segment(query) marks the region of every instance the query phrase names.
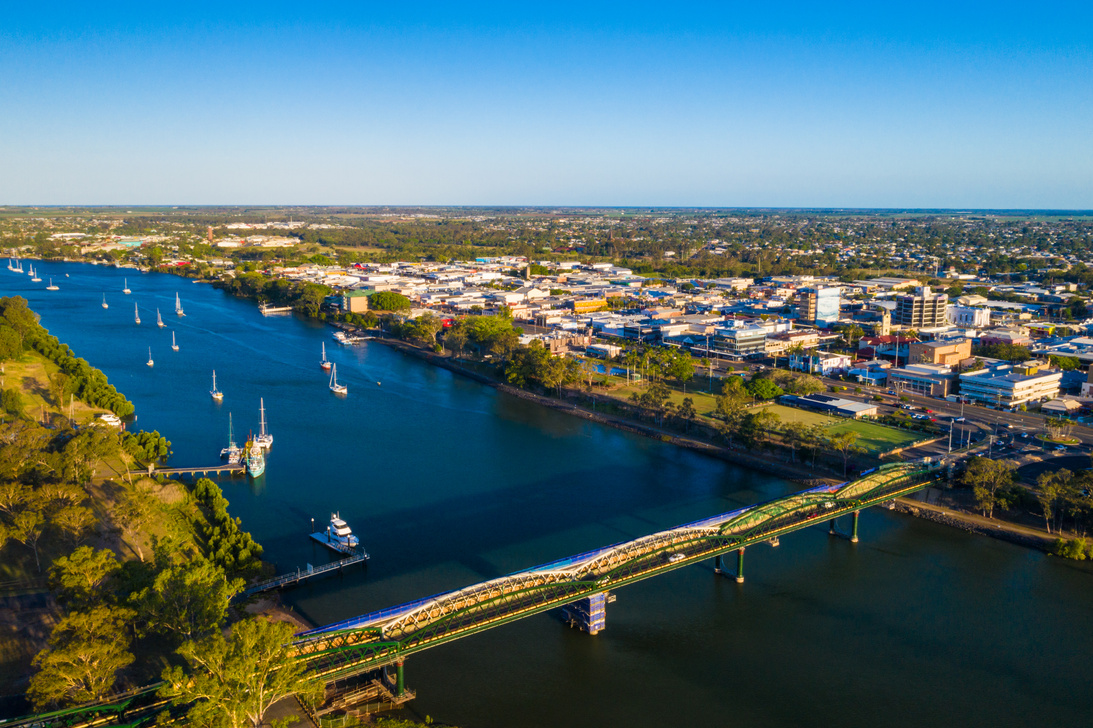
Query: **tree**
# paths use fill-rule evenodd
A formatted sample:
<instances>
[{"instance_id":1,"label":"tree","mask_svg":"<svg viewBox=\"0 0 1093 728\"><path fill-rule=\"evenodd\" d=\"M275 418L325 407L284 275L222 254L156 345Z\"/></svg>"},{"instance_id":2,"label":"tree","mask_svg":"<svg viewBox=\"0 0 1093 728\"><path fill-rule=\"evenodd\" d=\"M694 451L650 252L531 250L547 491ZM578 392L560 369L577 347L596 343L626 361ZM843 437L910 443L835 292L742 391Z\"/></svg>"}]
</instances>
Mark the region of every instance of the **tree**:
<instances>
[{"instance_id":1,"label":"tree","mask_svg":"<svg viewBox=\"0 0 1093 728\"><path fill-rule=\"evenodd\" d=\"M784 394L784 390L769 379L764 377L757 377L746 383L745 388L749 394L760 400L767 400L776 398Z\"/></svg>"},{"instance_id":2,"label":"tree","mask_svg":"<svg viewBox=\"0 0 1093 728\"><path fill-rule=\"evenodd\" d=\"M783 429L783 440L790 449L791 453L791 462L795 462L796 451L798 447L803 446L808 437L807 426L801 422L788 422Z\"/></svg>"},{"instance_id":3,"label":"tree","mask_svg":"<svg viewBox=\"0 0 1093 728\"><path fill-rule=\"evenodd\" d=\"M295 660L290 647L294 631L292 625L256 617L241 621L234 626L227 640L218 632L198 641L188 641L177 652L186 661L186 668L170 667L163 672L164 687L160 694L183 704L192 703L188 716L190 724L200 726L223 726L227 728L258 727L270 706L289 695L314 693L318 684L309 682L302 662Z\"/></svg>"},{"instance_id":4,"label":"tree","mask_svg":"<svg viewBox=\"0 0 1093 728\"><path fill-rule=\"evenodd\" d=\"M407 311L411 309L412 305L410 299L400 294L390 291L382 291L371 294L369 297L369 309L380 311Z\"/></svg>"},{"instance_id":5,"label":"tree","mask_svg":"<svg viewBox=\"0 0 1093 728\"><path fill-rule=\"evenodd\" d=\"M976 457L970 461L962 477L963 484L972 489L978 507L988 519L993 517L993 511L996 505L1004 508L1007 504L1005 499L999 498L999 494L1011 485L1013 481L1013 468L1007 462L992 460L982 457Z\"/></svg>"},{"instance_id":6,"label":"tree","mask_svg":"<svg viewBox=\"0 0 1093 728\"><path fill-rule=\"evenodd\" d=\"M697 414L692 397L685 397L680 404L677 414L684 422L685 431L689 431L690 426Z\"/></svg>"},{"instance_id":7,"label":"tree","mask_svg":"<svg viewBox=\"0 0 1093 728\"><path fill-rule=\"evenodd\" d=\"M154 632L177 635L189 639L199 638L219 628L226 616L226 611L232 597L243 589L243 579L229 580L221 570L208 561L200 557L190 561L171 561L160 568L152 584L129 597L140 613L143 623ZM168 557L157 553L157 560Z\"/></svg>"},{"instance_id":8,"label":"tree","mask_svg":"<svg viewBox=\"0 0 1093 728\"><path fill-rule=\"evenodd\" d=\"M7 530L8 536L12 538L33 550L37 569L41 573L41 566L37 545L45 530L47 521L44 508L45 504L38 498L32 496L25 507L14 515Z\"/></svg>"},{"instance_id":9,"label":"tree","mask_svg":"<svg viewBox=\"0 0 1093 728\"><path fill-rule=\"evenodd\" d=\"M1042 508L1045 521L1045 527L1048 533L1052 533L1053 516L1056 520L1056 526L1062 503L1068 492L1070 483L1073 479L1073 473L1066 469L1061 469L1052 473L1042 473L1037 480L1038 489L1037 498Z\"/></svg>"},{"instance_id":10,"label":"tree","mask_svg":"<svg viewBox=\"0 0 1093 728\"><path fill-rule=\"evenodd\" d=\"M716 416L722 421L718 428L720 434L728 443L731 448L733 444L733 439L739 432L747 411L742 397L731 394L718 396L716 403ZM731 378L739 381L738 377Z\"/></svg>"},{"instance_id":11,"label":"tree","mask_svg":"<svg viewBox=\"0 0 1093 728\"><path fill-rule=\"evenodd\" d=\"M781 420L779 416L769 408L761 408L756 411L749 413L745 419L745 426L753 433L752 438L757 441L760 438L765 438L763 441L768 449L770 445L770 436L778 431Z\"/></svg>"},{"instance_id":12,"label":"tree","mask_svg":"<svg viewBox=\"0 0 1093 728\"><path fill-rule=\"evenodd\" d=\"M447 348L457 357L462 353L468 342L468 337L464 327L457 323L446 332L443 339L443 345Z\"/></svg>"},{"instance_id":13,"label":"tree","mask_svg":"<svg viewBox=\"0 0 1093 728\"><path fill-rule=\"evenodd\" d=\"M63 407L66 394L69 392L70 384L70 377L62 371L58 371L48 376L49 389L51 398L55 406L59 407Z\"/></svg>"},{"instance_id":14,"label":"tree","mask_svg":"<svg viewBox=\"0 0 1093 728\"><path fill-rule=\"evenodd\" d=\"M860 453L864 451L861 447L857 445L858 433L853 431L846 431L832 436L828 441L831 447L842 455L844 463L843 476L845 477L847 472L849 459L852 455Z\"/></svg>"},{"instance_id":15,"label":"tree","mask_svg":"<svg viewBox=\"0 0 1093 728\"><path fill-rule=\"evenodd\" d=\"M39 671L31 677L27 695L39 710L52 706L81 703L103 698L113 688L118 672L134 661L133 655L128 652L129 640L125 625L134 618L131 610L98 605L88 611L69 613L54 629L49 640L49 646L34 658L33 664Z\"/></svg>"},{"instance_id":16,"label":"tree","mask_svg":"<svg viewBox=\"0 0 1093 728\"><path fill-rule=\"evenodd\" d=\"M95 550L87 546L81 546L68 555L55 560L50 570L50 584L60 601L70 605L80 606L89 604L98 600L100 590L108 579L117 572L120 567L115 555L108 549Z\"/></svg>"},{"instance_id":17,"label":"tree","mask_svg":"<svg viewBox=\"0 0 1093 728\"><path fill-rule=\"evenodd\" d=\"M156 513L155 505L150 495L138 489L127 490L114 506L112 515L114 523L122 530L132 547L137 551L140 562L144 561L144 556L141 544L141 537Z\"/></svg>"}]
</instances>

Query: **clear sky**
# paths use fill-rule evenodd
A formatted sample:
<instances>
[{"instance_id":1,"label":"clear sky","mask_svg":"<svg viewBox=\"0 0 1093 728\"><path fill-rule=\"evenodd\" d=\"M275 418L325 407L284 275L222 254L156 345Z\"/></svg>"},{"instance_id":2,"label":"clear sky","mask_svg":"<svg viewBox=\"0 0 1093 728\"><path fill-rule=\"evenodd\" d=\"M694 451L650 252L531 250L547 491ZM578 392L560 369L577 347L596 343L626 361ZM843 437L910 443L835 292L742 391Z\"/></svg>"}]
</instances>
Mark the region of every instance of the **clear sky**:
<instances>
[{"instance_id":1,"label":"clear sky","mask_svg":"<svg viewBox=\"0 0 1093 728\"><path fill-rule=\"evenodd\" d=\"M1093 3L882 2L550 3L307 2L209 3L181 3L8 3L0 16L0 204L436 204L883 207L1093 208Z\"/></svg>"}]
</instances>

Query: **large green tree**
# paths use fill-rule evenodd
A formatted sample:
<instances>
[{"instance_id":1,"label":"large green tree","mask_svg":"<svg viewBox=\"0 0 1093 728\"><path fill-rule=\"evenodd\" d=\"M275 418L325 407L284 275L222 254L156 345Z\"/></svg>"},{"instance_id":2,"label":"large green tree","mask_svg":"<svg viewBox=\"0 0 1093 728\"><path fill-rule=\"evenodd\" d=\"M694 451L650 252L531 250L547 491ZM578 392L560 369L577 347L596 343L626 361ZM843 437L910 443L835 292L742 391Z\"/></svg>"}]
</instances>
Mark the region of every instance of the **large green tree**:
<instances>
[{"instance_id":1,"label":"large green tree","mask_svg":"<svg viewBox=\"0 0 1093 728\"><path fill-rule=\"evenodd\" d=\"M984 457L976 457L969 462L962 477L963 484L972 489L978 507L986 517L992 518L995 506L1006 508L1009 502L1004 496L1006 489L1013 483L1014 469L1008 462L988 459Z\"/></svg>"},{"instance_id":2,"label":"large green tree","mask_svg":"<svg viewBox=\"0 0 1093 728\"><path fill-rule=\"evenodd\" d=\"M293 659L290 646L294 630L291 625L258 617L244 620L234 625L228 638L217 632L199 641L188 641L177 650L187 666L169 668L162 673L165 684L161 694L181 704L191 704L187 717L189 725L212 728L231 728L258 727L269 707L283 698L297 694L313 694L318 686L306 679L303 664Z\"/></svg>"}]
</instances>

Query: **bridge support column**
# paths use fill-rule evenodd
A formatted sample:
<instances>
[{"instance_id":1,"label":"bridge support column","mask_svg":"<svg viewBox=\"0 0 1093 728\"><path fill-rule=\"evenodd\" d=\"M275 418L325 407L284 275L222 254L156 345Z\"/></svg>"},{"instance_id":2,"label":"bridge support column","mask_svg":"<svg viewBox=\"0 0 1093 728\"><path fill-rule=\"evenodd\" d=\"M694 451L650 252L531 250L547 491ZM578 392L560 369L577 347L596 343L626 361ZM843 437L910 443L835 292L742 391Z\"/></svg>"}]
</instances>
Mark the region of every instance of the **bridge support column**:
<instances>
[{"instance_id":1,"label":"bridge support column","mask_svg":"<svg viewBox=\"0 0 1093 728\"><path fill-rule=\"evenodd\" d=\"M831 519L829 522L829 535L833 535L837 534L836 525L836 519Z\"/></svg>"},{"instance_id":2,"label":"bridge support column","mask_svg":"<svg viewBox=\"0 0 1093 728\"><path fill-rule=\"evenodd\" d=\"M714 573L718 575L723 574L723 556L719 554L714 559Z\"/></svg>"},{"instance_id":3,"label":"bridge support column","mask_svg":"<svg viewBox=\"0 0 1093 728\"><path fill-rule=\"evenodd\" d=\"M601 592L582 599L572 604L566 606L563 610L570 625L582 629L593 636L604 629L606 624L606 604L608 600L608 592Z\"/></svg>"},{"instance_id":4,"label":"bridge support column","mask_svg":"<svg viewBox=\"0 0 1093 728\"><path fill-rule=\"evenodd\" d=\"M744 548L737 549L737 564L736 573L734 574L726 570L724 560L724 555L719 554L714 561L714 572L719 575L732 576L737 583L744 583L743 568Z\"/></svg>"},{"instance_id":5,"label":"bridge support column","mask_svg":"<svg viewBox=\"0 0 1093 728\"><path fill-rule=\"evenodd\" d=\"M402 697L405 691L404 672L404 661L401 660L396 663L396 670L395 693L396 697Z\"/></svg>"},{"instance_id":6,"label":"bridge support column","mask_svg":"<svg viewBox=\"0 0 1093 728\"><path fill-rule=\"evenodd\" d=\"M744 581L743 567L744 561L744 548L740 548L737 552L737 569L735 579L736 583L743 583Z\"/></svg>"},{"instance_id":7,"label":"bridge support column","mask_svg":"<svg viewBox=\"0 0 1093 728\"><path fill-rule=\"evenodd\" d=\"M853 513L852 529L852 533L850 541L853 543L858 543L859 539L858 534L859 519L860 511L856 510Z\"/></svg>"}]
</instances>

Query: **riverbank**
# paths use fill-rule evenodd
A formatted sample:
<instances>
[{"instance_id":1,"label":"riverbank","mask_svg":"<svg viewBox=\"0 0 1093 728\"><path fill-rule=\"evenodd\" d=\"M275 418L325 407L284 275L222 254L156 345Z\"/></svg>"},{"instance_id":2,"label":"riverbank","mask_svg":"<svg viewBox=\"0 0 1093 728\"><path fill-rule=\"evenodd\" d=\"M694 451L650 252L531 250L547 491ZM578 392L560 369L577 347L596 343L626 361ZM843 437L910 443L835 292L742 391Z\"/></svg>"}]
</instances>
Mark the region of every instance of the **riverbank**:
<instances>
[{"instance_id":1,"label":"riverbank","mask_svg":"<svg viewBox=\"0 0 1093 728\"><path fill-rule=\"evenodd\" d=\"M618 429L656 439L757 471L768 473L806 485L834 484L844 480L832 474L823 474L763 455L719 446L625 418L594 411L575 403L547 397L508 385L492 377L464 366L450 357L442 356L400 340L378 337L377 342L505 393L552 409ZM1048 553L1058 536L1024 525L984 517L967 511L913 499L897 499L892 510L976 534L988 536Z\"/></svg>"},{"instance_id":2,"label":"riverbank","mask_svg":"<svg viewBox=\"0 0 1093 728\"><path fill-rule=\"evenodd\" d=\"M723 447L616 415L609 415L589 409L578 404L544 396L506 384L460 364L451 358L430 352L403 341L380 337L376 341L434 365L448 370L505 393L555 410L618 429L658 440L698 452L738 465L754 469L808 485L843 481L833 474L823 474L817 475L815 471L762 455Z\"/></svg>"}]
</instances>

